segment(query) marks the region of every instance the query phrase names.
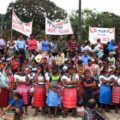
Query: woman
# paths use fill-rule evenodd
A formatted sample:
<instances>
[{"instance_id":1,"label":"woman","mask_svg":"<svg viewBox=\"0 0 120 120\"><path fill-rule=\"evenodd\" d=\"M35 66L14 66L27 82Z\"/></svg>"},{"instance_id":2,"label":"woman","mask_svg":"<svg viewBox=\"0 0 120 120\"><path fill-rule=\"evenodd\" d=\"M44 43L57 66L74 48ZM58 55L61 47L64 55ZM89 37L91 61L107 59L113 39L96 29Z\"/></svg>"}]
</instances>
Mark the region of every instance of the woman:
<instances>
[{"instance_id":1,"label":"woman","mask_svg":"<svg viewBox=\"0 0 120 120\"><path fill-rule=\"evenodd\" d=\"M29 79L25 72L25 70L26 68L22 66L16 78L17 88L16 90L17 92L18 93L22 96L25 108L25 114L27 114L27 107L29 103L30 93L29 83Z\"/></svg>"},{"instance_id":2,"label":"woman","mask_svg":"<svg viewBox=\"0 0 120 120\"><path fill-rule=\"evenodd\" d=\"M96 83L94 79L95 78L92 78L90 70L85 70L84 75L83 81L84 85L84 92L83 99L85 107L88 105L88 101L93 98L94 98L94 91L95 93L94 88L96 87Z\"/></svg>"},{"instance_id":3,"label":"woman","mask_svg":"<svg viewBox=\"0 0 120 120\"><path fill-rule=\"evenodd\" d=\"M109 71L108 67L104 67L104 68L101 75L99 76L100 86L100 92L99 101L101 105L101 112L102 110L103 105L105 105L105 108L107 112L108 110L108 105L111 104L111 87L112 79L110 79L109 75Z\"/></svg>"},{"instance_id":4,"label":"woman","mask_svg":"<svg viewBox=\"0 0 120 120\"><path fill-rule=\"evenodd\" d=\"M112 80L113 78L114 84L114 85L112 89L112 103L116 104L115 105L115 112L118 113L118 107L120 103L120 82L119 84L120 80L120 68L116 68L114 75L109 76L111 77Z\"/></svg>"},{"instance_id":5,"label":"woman","mask_svg":"<svg viewBox=\"0 0 120 120\"><path fill-rule=\"evenodd\" d=\"M43 66L41 65L39 65L37 69L37 73L34 78L36 85L34 87L33 100L33 104L35 108L35 114L33 115L34 117L38 115L38 113L39 107L44 108L45 106L46 93L45 82L45 78L43 70ZM43 113L43 110L42 111Z\"/></svg>"},{"instance_id":6,"label":"woman","mask_svg":"<svg viewBox=\"0 0 120 120\"><path fill-rule=\"evenodd\" d=\"M84 87L82 79L84 75L85 67L82 62L83 61L79 60L76 66L76 70L78 75L79 75L80 78L78 84L78 90L77 88L78 94L78 100L82 102L83 99Z\"/></svg>"},{"instance_id":7,"label":"woman","mask_svg":"<svg viewBox=\"0 0 120 120\"><path fill-rule=\"evenodd\" d=\"M61 103L59 92L59 88L58 90L60 80L60 76L58 74L58 68L54 68L52 72L52 75L49 82L49 91L46 101L47 106L48 104L48 113L50 117L51 115L51 107L55 108L54 115L55 116L57 116L58 107L62 104Z\"/></svg>"},{"instance_id":8,"label":"woman","mask_svg":"<svg viewBox=\"0 0 120 120\"><path fill-rule=\"evenodd\" d=\"M76 85L79 79L79 76L77 74L73 74L74 70L73 66L69 66L68 69L67 73L62 76L61 81L62 79L63 89L64 87L63 92L63 102L64 112L64 116L65 118L69 109L73 109L72 110L74 116L76 115L76 111L75 110L77 106L77 89Z\"/></svg>"},{"instance_id":9,"label":"woman","mask_svg":"<svg viewBox=\"0 0 120 120\"><path fill-rule=\"evenodd\" d=\"M3 72L2 71L0 78L1 76L0 80L1 78L2 80L4 75L5 80L4 80L6 84L5 84L2 86L1 84L0 89L0 107L3 112L3 108L8 106L8 104L10 92L13 87L13 81L7 76L8 74L7 70L8 71L10 70L7 68L5 73L4 69ZM4 96L4 97L3 98L3 96Z\"/></svg>"}]
</instances>

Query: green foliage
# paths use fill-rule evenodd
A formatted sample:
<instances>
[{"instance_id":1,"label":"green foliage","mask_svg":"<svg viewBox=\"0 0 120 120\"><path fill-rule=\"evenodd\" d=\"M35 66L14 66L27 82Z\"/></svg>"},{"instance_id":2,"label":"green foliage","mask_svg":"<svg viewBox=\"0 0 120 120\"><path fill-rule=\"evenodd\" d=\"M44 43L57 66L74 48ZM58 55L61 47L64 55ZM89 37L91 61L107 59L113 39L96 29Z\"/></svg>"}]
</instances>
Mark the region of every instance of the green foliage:
<instances>
[{"instance_id":1,"label":"green foliage","mask_svg":"<svg viewBox=\"0 0 120 120\"><path fill-rule=\"evenodd\" d=\"M17 0L14 4L13 6L13 3L10 3L9 7L8 8L5 21L6 21L7 25L7 29L10 29L11 27L11 19L12 11L14 5L14 8L14 9L17 15L21 20L25 22L29 22L33 20L33 34L37 35L44 34L43 30L45 29L45 15L52 20L57 19L62 19L66 17L66 12L61 8L57 6L52 2L49 0Z\"/></svg>"},{"instance_id":2,"label":"green foliage","mask_svg":"<svg viewBox=\"0 0 120 120\"><path fill-rule=\"evenodd\" d=\"M82 34L82 40L87 40L88 38L88 32L89 26L98 27L115 27L116 29L116 39L119 39L120 35L120 16L116 15L112 13L106 12L102 12L98 13L96 10L92 10L86 9L82 11L82 32L81 30ZM78 11L73 11L70 17L71 19L71 20L74 30L78 30Z\"/></svg>"}]
</instances>

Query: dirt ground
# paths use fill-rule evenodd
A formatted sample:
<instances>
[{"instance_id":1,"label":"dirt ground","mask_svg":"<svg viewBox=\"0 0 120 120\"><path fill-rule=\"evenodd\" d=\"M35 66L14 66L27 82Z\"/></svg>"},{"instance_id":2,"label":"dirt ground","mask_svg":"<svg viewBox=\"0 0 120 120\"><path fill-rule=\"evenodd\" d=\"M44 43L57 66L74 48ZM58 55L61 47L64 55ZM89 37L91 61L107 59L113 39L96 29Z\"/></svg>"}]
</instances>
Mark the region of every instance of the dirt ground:
<instances>
[{"instance_id":1,"label":"dirt ground","mask_svg":"<svg viewBox=\"0 0 120 120\"><path fill-rule=\"evenodd\" d=\"M68 118L64 118L61 116L57 117L59 118L52 117L50 118L46 115L41 115L41 113L38 113L40 114L36 117L33 117L34 109L29 108L28 111L29 114L28 115L24 115L23 118L23 120L49 120L47 119L52 120L82 120L82 118L80 117L74 118L71 116L66 117ZM116 114L112 109L109 113L104 113L105 115L108 119L109 120L120 120L120 110L119 113Z\"/></svg>"}]
</instances>

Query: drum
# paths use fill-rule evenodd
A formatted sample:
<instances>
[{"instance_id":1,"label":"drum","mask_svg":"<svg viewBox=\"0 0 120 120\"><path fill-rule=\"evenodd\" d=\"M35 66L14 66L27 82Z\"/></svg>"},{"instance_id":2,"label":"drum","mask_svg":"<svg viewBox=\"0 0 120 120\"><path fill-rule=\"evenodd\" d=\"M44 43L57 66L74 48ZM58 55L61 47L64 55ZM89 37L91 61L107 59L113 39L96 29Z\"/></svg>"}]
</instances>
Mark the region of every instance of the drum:
<instances>
[{"instance_id":1,"label":"drum","mask_svg":"<svg viewBox=\"0 0 120 120\"><path fill-rule=\"evenodd\" d=\"M63 107L66 108L76 108L77 104L77 90L78 89L74 88L65 87L63 91Z\"/></svg>"}]
</instances>

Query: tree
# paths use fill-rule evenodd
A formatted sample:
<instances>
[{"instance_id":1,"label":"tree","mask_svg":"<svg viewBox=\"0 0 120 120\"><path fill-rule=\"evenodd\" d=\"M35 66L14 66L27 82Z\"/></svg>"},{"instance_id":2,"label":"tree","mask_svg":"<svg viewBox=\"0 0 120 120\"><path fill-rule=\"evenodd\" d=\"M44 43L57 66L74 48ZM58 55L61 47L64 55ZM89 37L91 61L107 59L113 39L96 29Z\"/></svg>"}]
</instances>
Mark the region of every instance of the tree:
<instances>
[{"instance_id":1,"label":"tree","mask_svg":"<svg viewBox=\"0 0 120 120\"><path fill-rule=\"evenodd\" d=\"M83 40L87 40L88 38L88 32L89 26L98 27L115 27L116 29L116 39L119 39L120 35L120 16L116 15L112 13L106 12L97 12L96 10L92 10L86 9L82 11L82 32L81 30L82 34L82 38ZM71 19L71 21L73 25L74 30L77 30L78 28L78 11L73 11L70 17Z\"/></svg>"},{"instance_id":2,"label":"tree","mask_svg":"<svg viewBox=\"0 0 120 120\"><path fill-rule=\"evenodd\" d=\"M66 17L66 13L65 10L64 10L57 6L52 2L49 0L17 0L14 4L13 6L13 2L12 4L11 2L8 8L6 16L6 20L10 19L11 21L11 16L13 7L14 5L14 9L17 15L21 20L25 22L29 22L29 21L33 20L33 30L35 34L40 34L40 30L41 31L45 29L45 20L44 15L45 15L52 20L57 19L62 19Z\"/></svg>"}]
</instances>

